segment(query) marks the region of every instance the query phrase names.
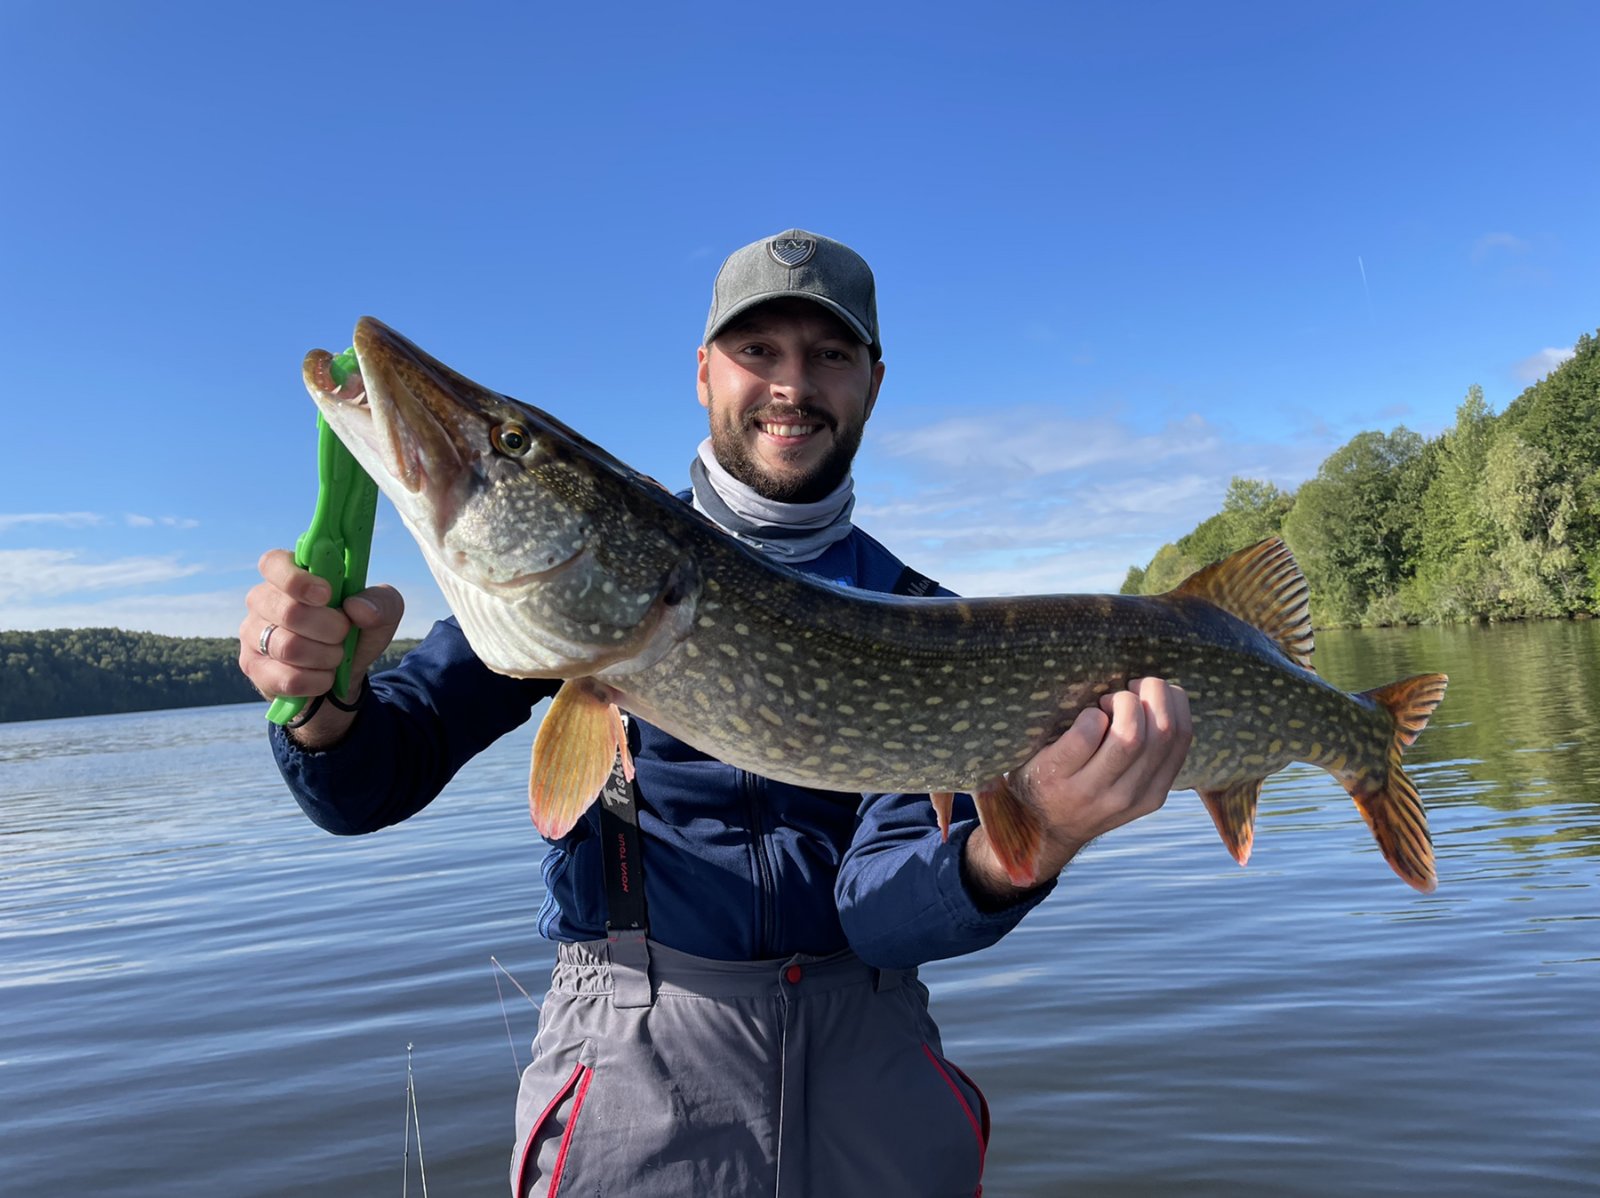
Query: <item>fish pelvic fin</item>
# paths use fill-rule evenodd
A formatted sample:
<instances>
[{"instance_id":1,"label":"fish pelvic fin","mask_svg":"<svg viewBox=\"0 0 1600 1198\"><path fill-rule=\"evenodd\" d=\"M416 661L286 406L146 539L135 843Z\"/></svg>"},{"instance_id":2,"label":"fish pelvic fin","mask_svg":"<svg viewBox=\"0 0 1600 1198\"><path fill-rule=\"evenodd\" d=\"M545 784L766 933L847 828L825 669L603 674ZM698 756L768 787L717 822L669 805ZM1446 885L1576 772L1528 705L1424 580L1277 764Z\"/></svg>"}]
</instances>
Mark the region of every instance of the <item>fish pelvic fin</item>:
<instances>
[{"instance_id":1,"label":"fish pelvic fin","mask_svg":"<svg viewBox=\"0 0 1600 1198\"><path fill-rule=\"evenodd\" d=\"M929 797L937 816L942 842L947 842L953 812L954 792L933 792Z\"/></svg>"},{"instance_id":2,"label":"fish pelvic fin","mask_svg":"<svg viewBox=\"0 0 1600 1198\"><path fill-rule=\"evenodd\" d=\"M1019 887L1030 887L1038 883L1038 856L1044 835L1037 816L1012 793L1005 777L1001 776L980 788L974 797L979 819L986 832L997 859L1011 881Z\"/></svg>"},{"instance_id":3,"label":"fish pelvic fin","mask_svg":"<svg viewBox=\"0 0 1600 1198\"><path fill-rule=\"evenodd\" d=\"M1448 680L1445 674L1418 675L1362 694L1389 711L1395 723L1388 749L1387 777L1379 787L1365 776L1343 781L1392 870L1421 893L1433 892L1438 882L1425 810L1414 785L1402 769L1402 755L1415 741L1443 697Z\"/></svg>"},{"instance_id":4,"label":"fish pelvic fin","mask_svg":"<svg viewBox=\"0 0 1600 1198\"><path fill-rule=\"evenodd\" d=\"M1240 866L1247 865L1253 844L1253 831L1259 797L1265 778L1257 778L1237 782L1225 788L1217 790L1200 790L1199 793L1228 851Z\"/></svg>"},{"instance_id":5,"label":"fish pelvic fin","mask_svg":"<svg viewBox=\"0 0 1600 1198\"><path fill-rule=\"evenodd\" d=\"M1280 538L1271 538L1238 552L1191 575L1170 593L1200 597L1258 629L1273 639L1294 664L1310 671L1314 642L1306 580L1286 543Z\"/></svg>"},{"instance_id":6,"label":"fish pelvic fin","mask_svg":"<svg viewBox=\"0 0 1600 1198\"><path fill-rule=\"evenodd\" d=\"M566 681L557 693L538 730L533 747L529 781L529 801L533 823L541 834L554 840L566 835L598 796L620 752L626 777L632 778L633 767L619 710L590 679L580 678Z\"/></svg>"}]
</instances>

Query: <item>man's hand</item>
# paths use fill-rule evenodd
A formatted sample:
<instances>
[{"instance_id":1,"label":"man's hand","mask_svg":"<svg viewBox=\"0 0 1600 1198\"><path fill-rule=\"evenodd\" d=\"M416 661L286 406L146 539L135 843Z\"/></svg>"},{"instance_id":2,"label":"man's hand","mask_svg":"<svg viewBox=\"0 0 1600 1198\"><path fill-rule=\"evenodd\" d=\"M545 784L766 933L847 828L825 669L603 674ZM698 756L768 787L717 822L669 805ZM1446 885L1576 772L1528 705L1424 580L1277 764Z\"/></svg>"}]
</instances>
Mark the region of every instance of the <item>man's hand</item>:
<instances>
[{"instance_id":1,"label":"man's hand","mask_svg":"<svg viewBox=\"0 0 1600 1198\"><path fill-rule=\"evenodd\" d=\"M372 586L345 601L342 610L327 606L329 583L294 564L293 554L279 548L263 555L258 565L263 579L246 597L247 614L240 626L240 668L257 690L268 699L283 695L323 696L334 684L335 673L343 657L343 642L352 624L361 629L353 659L347 700L359 694L366 671L391 643L405 608L400 593L387 585ZM355 715L324 703L309 722L288 734L300 744L313 749L327 748L343 737ZM260 650L263 631L272 625L265 655Z\"/></svg>"},{"instance_id":2,"label":"man's hand","mask_svg":"<svg viewBox=\"0 0 1600 1198\"><path fill-rule=\"evenodd\" d=\"M1045 832L1035 871L1039 883L1053 878L1092 839L1160 808L1182 767L1193 736L1187 695L1182 689L1157 678L1131 679L1127 690L1102 697L1098 707L1083 711L1066 733L1008 776L1011 792L1037 816ZM981 827L968 840L965 852L966 876L980 896L996 904L1006 904L1025 892L1009 880Z\"/></svg>"}]
</instances>

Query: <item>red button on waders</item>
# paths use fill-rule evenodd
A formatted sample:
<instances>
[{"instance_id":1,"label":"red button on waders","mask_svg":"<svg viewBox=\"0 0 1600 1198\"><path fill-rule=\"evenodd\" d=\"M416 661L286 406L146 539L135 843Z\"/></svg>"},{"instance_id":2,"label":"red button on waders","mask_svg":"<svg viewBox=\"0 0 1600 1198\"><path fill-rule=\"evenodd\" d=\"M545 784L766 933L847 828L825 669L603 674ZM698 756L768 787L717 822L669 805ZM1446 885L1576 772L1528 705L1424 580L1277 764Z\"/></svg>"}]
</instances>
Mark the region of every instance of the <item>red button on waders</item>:
<instances>
[{"instance_id":1,"label":"red button on waders","mask_svg":"<svg viewBox=\"0 0 1600 1198\"><path fill-rule=\"evenodd\" d=\"M791 984L798 984L801 980L803 976L803 971L801 967L797 965L790 965L785 971L784 976L787 982Z\"/></svg>"}]
</instances>

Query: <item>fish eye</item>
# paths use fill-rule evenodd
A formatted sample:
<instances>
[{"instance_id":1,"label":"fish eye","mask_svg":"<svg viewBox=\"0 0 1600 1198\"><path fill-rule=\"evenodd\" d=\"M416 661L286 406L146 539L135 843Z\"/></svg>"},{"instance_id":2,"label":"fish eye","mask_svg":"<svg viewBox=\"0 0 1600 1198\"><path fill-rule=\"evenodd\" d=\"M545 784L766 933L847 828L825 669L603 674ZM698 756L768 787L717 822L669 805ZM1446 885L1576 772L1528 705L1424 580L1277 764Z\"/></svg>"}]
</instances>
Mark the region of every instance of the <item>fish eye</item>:
<instances>
[{"instance_id":1,"label":"fish eye","mask_svg":"<svg viewBox=\"0 0 1600 1198\"><path fill-rule=\"evenodd\" d=\"M514 421L509 421L495 427L491 433L491 442L496 450L509 457L521 457L527 454L533 445L533 438L526 426Z\"/></svg>"}]
</instances>

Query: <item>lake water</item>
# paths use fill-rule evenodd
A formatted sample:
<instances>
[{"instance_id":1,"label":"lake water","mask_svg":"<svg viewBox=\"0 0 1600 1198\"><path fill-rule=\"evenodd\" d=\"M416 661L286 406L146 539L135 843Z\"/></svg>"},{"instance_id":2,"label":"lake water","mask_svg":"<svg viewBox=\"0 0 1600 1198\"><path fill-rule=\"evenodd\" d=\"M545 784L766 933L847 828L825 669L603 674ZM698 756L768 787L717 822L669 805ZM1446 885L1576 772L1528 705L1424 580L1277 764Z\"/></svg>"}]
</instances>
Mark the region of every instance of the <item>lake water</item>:
<instances>
[{"instance_id":1,"label":"lake water","mask_svg":"<svg viewBox=\"0 0 1600 1198\"><path fill-rule=\"evenodd\" d=\"M1090 848L1049 901L994 950L925 969L949 1054L986 1088L995 1118L986 1192L1001 1195L1556 1195L1600 1192L1600 622L1322 634L1317 659L1325 676L1354 689L1433 669L1453 677L1445 702L1407 761L1431 812L1441 885L1431 897L1411 892L1386 869L1349 799L1326 775L1298 766L1268 781L1250 868L1234 867L1192 793ZM524 805L527 736L503 743L474 763L428 811L396 829L349 841L326 836L302 818L270 764L259 706L0 725L0 1192L10 1195L420 1195L416 1143L406 1144L408 1043L429 1192L440 1196L502 1193L516 1082L538 1015L491 963L494 956L529 990L541 994L553 951L535 935L540 850Z\"/></svg>"}]
</instances>

